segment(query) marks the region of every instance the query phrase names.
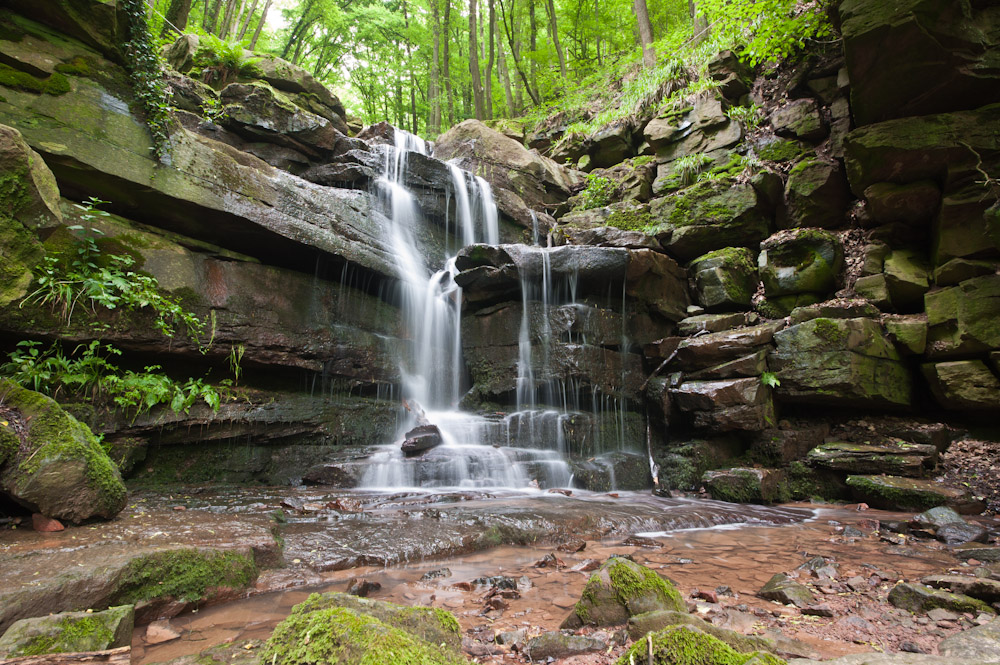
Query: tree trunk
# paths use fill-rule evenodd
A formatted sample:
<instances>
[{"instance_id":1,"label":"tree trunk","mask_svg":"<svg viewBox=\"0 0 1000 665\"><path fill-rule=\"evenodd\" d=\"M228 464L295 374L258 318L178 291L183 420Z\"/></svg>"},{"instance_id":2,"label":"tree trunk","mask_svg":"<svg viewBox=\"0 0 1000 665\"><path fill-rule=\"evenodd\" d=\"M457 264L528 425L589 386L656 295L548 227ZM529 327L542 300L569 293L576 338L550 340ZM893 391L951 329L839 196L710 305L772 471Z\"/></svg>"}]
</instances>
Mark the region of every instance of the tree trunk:
<instances>
[{"instance_id":1,"label":"tree trunk","mask_svg":"<svg viewBox=\"0 0 1000 665\"><path fill-rule=\"evenodd\" d=\"M487 0L489 8L488 62L485 78L485 105L486 119L493 119L493 98L492 85L493 73L496 59L495 50L496 17L494 0Z\"/></svg>"},{"instance_id":2,"label":"tree trunk","mask_svg":"<svg viewBox=\"0 0 1000 665\"><path fill-rule=\"evenodd\" d=\"M529 8L529 50L533 55L537 50L537 28L535 16L535 11L534 0L529 0L528 4ZM530 85L526 80L526 84L529 94L535 103L539 103L537 97L530 91L533 85L537 90L537 70L536 61L533 56L530 61Z\"/></svg>"},{"instance_id":3,"label":"tree trunk","mask_svg":"<svg viewBox=\"0 0 1000 665\"><path fill-rule=\"evenodd\" d=\"M435 135L439 134L441 130L440 78L440 17L438 9L438 0L429 0L432 17L432 55L428 93L430 112L428 124L428 130L430 134Z\"/></svg>"},{"instance_id":4,"label":"tree trunk","mask_svg":"<svg viewBox=\"0 0 1000 665\"><path fill-rule=\"evenodd\" d=\"M652 43L654 38L651 24L649 18L646 0L633 0L634 11L636 15L643 54L644 67L651 69L656 66L656 55Z\"/></svg>"},{"instance_id":5,"label":"tree trunk","mask_svg":"<svg viewBox=\"0 0 1000 665\"><path fill-rule=\"evenodd\" d=\"M507 112L507 117L514 117L519 114L515 105L512 91L512 87L502 39L497 31L498 74L503 83Z\"/></svg>"},{"instance_id":6,"label":"tree trunk","mask_svg":"<svg viewBox=\"0 0 1000 665\"><path fill-rule=\"evenodd\" d=\"M594 12L596 32L596 55L598 66L602 66L603 65L601 53L601 40L600 23L599 4L599 0L594 0Z\"/></svg>"},{"instance_id":7,"label":"tree trunk","mask_svg":"<svg viewBox=\"0 0 1000 665\"><path fill-rule=\"evenodd\" d=\"M266 20L267 14L273 0L266 0L260 19L248 48L252 51L254 50Z\"/></svg>"},{"instance_id":8,"label":"tree trunk","mask_svg":"<svg viewBox=\"0 0 1000 665\"><path fill-rule=\"evenodd\" d=\"M206 12L204 18L203 26L206 32L210 34L215 34L218 17L222 0L214 0L210 12L207 3L206 6Z\"/></svg>"},{"instance_id":9,"label":"tree trunk","mask_svg":"<svg viewBox=\"0 0 1000 665\"><path fill-rule=\"evenodd\" d=\"M561 76L565 82L567 75L565 57L559 41L557 19L554 0L547 0L547 8L549 19L549 29L558 58Z\"/></svg>"},{"instance_id":10,"label":"tree trunk","mask_svg":"<svg viewBox=\"0 0 1000 665\"><path fill-rule=\"evenodd\" d=\"M706 40L710 37L709 27L707 17L698 11L696 0L688 0L689 13L692 19L693 31L693 40L694 44L699 44Z\"/></svg>"},{"instance_id":11,"label":"tree trunk","mask_svg":"<svg viewBox=\"0 0 1000 665\"><path fill-rule=\"evenodd\" d=\"M507 22L506 13L502 0L500 0L501 16L508 42L511 47L512 55L516 70L528 95L537 106L540 103L539 98L533 91L523 68L519 55L519 50L513 37L514 29L513 13L510 18L510 26ZM534 6L529 3L529 7Z\"/></svg>"},{"instance_id":12,"label":"tree trunk","mask_svg":"<svg viewBox=\"0 0 1000 665\"><path fill-rule=\"evenodd\" d=\"M444 33L445 37L443 47L443 67L445 94L447 109L449 127L454 124L455 119L454 108L454 101L451 76L450 65L449 48L451 39L450 26L451 0L445 0L444 23Z\"/></svg>"},{"instance_id":13,"label":"tree trunk","mask_svg":"<svg viewBox=\"0 0 1000 665\"><path fill-rule=\"evenodd\" d=\"M469 38L470 42L469 53L469 64L472 81L472 91L474 103L475 117L478 120L483 120L485 116L482 84L479 66L479 51L477 43L477 33L476 0L469 0Z\"/></svg>"},{"instance_id":14,"label":"tree trunk","mask_svg":"<svg viewBox=\"0 0 1000 665\"><path fill-rule=\"evenodd\" d=\"M239 30L236 37L237 41L242 41L244 38L252 20L258 4L258 0L252 0L249 10L243 20L239 27Z\"/></svg>"},{"instance_id":15,"label":"tree trunk","mask_svg":"<svg viewBox=\"0 0 1000 665\"><path fill-rule=\"evenodd\" d=\"M218 33L219 38L225 40L228 35L236 8L237 0L226 0L225 13L224 11L223 20Z\"/></svg>"},{"instance_id":16,"label":"tree trunk","mask_svg":"<svg viewBox=\"0 0 1000 665\"><path fill-rule=\"evenodd\" d=\"M170 4L166 12L164 24L161 32L161 36L165 36L171 32L183 33L185 31L191 7L191 0L171 0Z\"/></svg>"}]
</instances>

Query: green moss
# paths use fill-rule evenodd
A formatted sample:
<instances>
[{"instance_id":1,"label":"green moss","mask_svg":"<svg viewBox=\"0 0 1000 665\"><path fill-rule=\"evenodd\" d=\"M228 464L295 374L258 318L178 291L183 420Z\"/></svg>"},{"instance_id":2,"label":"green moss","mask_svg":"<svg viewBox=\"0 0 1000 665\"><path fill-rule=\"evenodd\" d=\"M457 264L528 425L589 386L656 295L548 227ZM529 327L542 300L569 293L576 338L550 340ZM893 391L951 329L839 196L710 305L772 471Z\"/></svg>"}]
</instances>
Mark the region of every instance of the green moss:
<instances>
[{"instance_id":1,"label":"green moss","mask_svg":"<svg viewBox=\"0 0 1000 665\"><path fill-rule=\"evenodd\" d=\"M252 557L237 552L203 551L192 549L181 549L153 553L132 560L123 573L115 597L118 602L131 603L162 597L170 597L189 602L195 602L205 597L207 590L213 587L225 587L233 589L244 589L256 579L258 571Z\"/></svg>"},{"instance_id":2,"label":"green moss","mask_svg":"<svg viewBox=\"0 0 1000 665\"><path fill-rule=\"evenodd\" d=\"M811 323L814 333L819 338L836 346L842 346L846 343L848 335L847 330L838 325L834 320L827 318L816 318Z\"/></svg>"},{"instance_id":3,"label":"green moss","mask_svg":"<svg viewBox=\"0 0 1000 665\"><path fill-rule=\"evenodd\" d=\"M805 147L797 141L788 139L778 139L765 145L759 146L756 151L758 156L764 160L776 162L787 162L795 160L805 152Z\"/></svg>"},{"instance_id":4,"label":"green moss","mask_svg":"<svg viewBox=\"0 0 1000 665\"><path fill-rule=\"evenodd\" d=\"M646 208L629 208L613 211L605 221L606 225L624 230L644 232L653 226L653 218Z\"/></svg>"},{"instance_id":5,"label":"green moss","mask_svg":"<svg viewBox=\"0 0 1000 665\"><path fill-rule=\"evenodd\" d=\"M782 665L785 661L764 652L748 653L741 653L733 649L720 640L689 626L672 626L660 631L648 634L646 639L637 640L618 660L618 665L646 664L650 662L648 658L648 649L651 642L653 654L652 665L742 665L753 658L758 658L757 662L772 665Z\"/></svg>"},{"instance_id":6,"label":"green moss","mask_svg":"<svg viewBox=\"0 0 1000 665\"><path fill-rule=\"evenodd\" d=\"M631 160L632 168L637 168L655 162L655 157L651 155L644 155L642 156L638 156Z\"/></svg>"},{"instance_id":7,"label":"green moss","mask_svg":"<svg viewBox=\"0 0 1000 665\"><path fill-rule=\"evenodd\" d=\"M634 599L652 592L665 602L681 610L685 609L685 604L677 590L670 584L653 571L643 566L629 565L626 559L613 558L607 570L614 591L622 604L627 605Z\"/></svg>"},{"instance_id":8,"label":"green moss","mask_svg":"<svg viewBox=\"0 0 1000 665\"><path fill-rule=\"evenodd\" d=\"M277 626L261 654L261 662L279 665L379 665L390 663L394 665L456 665L468 663L458 653L426 642L406 632L384 623L373 617L345 608L332 608L310 612L295 612Z\"/></svg>"},{"instance_id":9,"label":"green moss","mask_svg":"<svg viewBox=\"0 0 1000 665\"><path fill-rule=\"evenodd\" d=\"M0 86L31 93L39 94L44 93L56 96L67 93L70 89L69 82L63 74L57 72L44 79L39 78L4 64L0 64Z\"/></svg>"},{"instance_id":10,"label":"green moss","mask_svg":"<svg viewBox=\"0 0 1000 665\"><path fill-rule=\"evenodd\" d=\"M61 63L55 66L55 71L67 75L86 77L92 76L94 65L93 61L89 58L82 56L76 56L68 62Z\"/></svg>"},{"instance_id":11,"label":"green moss","mask_svg":"<svg viewBox=\"0 0 1000 665\"><path fill-rule=\"evenodd\" d=\"M910 510L924 510L946 504L947 500L944 496L915 488L899 487L885 481L879 482L872 478L864 476L848 476L845 483L860 497L877 507L889 509Z\"/></svg>"},{"instance_id":12,"label":"green moss","mask_svg":"<svg viewBox=\"0 0 1000 665\"><path fill-rule=\"evenodd\" d=\"M737 469L729 472L724 476L718 476L712 480L710 490L713 499L733 503L754 503L761 500L762 494L760 479L752 472L745 470Z\"/></svg>"}]
</instances>

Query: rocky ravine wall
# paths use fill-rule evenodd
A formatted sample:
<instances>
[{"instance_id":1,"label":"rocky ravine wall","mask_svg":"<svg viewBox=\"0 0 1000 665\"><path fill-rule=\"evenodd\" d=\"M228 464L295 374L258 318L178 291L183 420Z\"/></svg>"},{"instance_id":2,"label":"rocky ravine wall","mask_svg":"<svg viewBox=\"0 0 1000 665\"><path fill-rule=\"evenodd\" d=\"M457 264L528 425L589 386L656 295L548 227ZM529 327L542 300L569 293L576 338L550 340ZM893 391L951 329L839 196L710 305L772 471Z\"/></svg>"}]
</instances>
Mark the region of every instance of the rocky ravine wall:
<instances>
[{"instance_id":1,"label":"rocky ravine wall","mask_svg":"<svg viewBox=\"0 0 1000 665\"><path fill-rule=\"evenodd\" d=\"M990 59L996 56L995 8L925 0L887 11L875 2L845 2L841 8L843 47L757 80L724 53L710 68L720 87L663 116L616 124L590 137L561 137L559 128L507 136L470 120L442 135L434 152L491 180L504 219L504 242L525 241L536 224L585 260L625 256L624 307L608 301L606 283L584 295L598 316L569 320L567 312L539 312L568 340L585 324L590 343L583 348L558 340L561 378L575 378L631 400L638 440L644 444L643 409L650 414L661 488L697 488L707 468L753 467L705 479L717 497L767 501L788 496L848 496L847 474L878 469L906 478L928 475L952 435L945 425L911 423L914 413L987 413L1000 403L996 187L1000 161ZM109 316L107 339L140 360L155 359L184 377L224 368L230 348L245 344L245 399L224 405L218 414L196 408L186 415L155 413L135 421L80 409L78 413L115 442L127 468L148 452L133 474L154 481L246 480L287 481L318 465L312 478L351 484L357 465L336 463L391 434L399 405L392 397L403 334L390 297L395 268L381 236L382 217L367 190L383 159L371 146L388 138L379 125L349 139L340 102L302 71L266 57L246 76L208 86L196 79L207 55L195 39L181 39L168 52L177 121L168 163L154 164L146 129L132 112L108 3L86 16L52 0L0 12L2 65L18 74L0 89L0 123L16 129L51 171L63 196L107 198L117 216L98 221L108 249L128 251L203 318L215 320L215 346L204 356L180 338L167 344L145 321ZM511 323L520 319L517 250L468 256L461 276L469 298L464 324L467 361L474 381L469 406L509 408L517 350ZM27 271L75 223L75 207L53 202L52 177L43 177L49 205L4 222L8 238L0 326L7 346L24 337L85 341L94 335L83 323L66 330L43 309L16 306L28 289ZM440 160L412 158L419 203L432 220L444 219L449 174ZM575 210L584 173L560 165L567 160L617 183L615 203L598 209ZM749 94L769 111L761 128L743 127L724 112ZM941 84L914 95L906 87L868 83L919 68ZM900 490L877 486L918 481L848 480L862 497L900 503ZM858 408L906 416L877 420L875 433L847 422ZM707 179L696 180L676 166L679 157L702 153ZM921 66L933 48L954 54ZM737 157L750 151L762 161L747 168ZM59 75L68 84L43 91ZM761 381L768 371L781 385ZM620 345L624 328L633 346ZM427 242L443 242L432 228Z\"/></svg>"}]
</instances>

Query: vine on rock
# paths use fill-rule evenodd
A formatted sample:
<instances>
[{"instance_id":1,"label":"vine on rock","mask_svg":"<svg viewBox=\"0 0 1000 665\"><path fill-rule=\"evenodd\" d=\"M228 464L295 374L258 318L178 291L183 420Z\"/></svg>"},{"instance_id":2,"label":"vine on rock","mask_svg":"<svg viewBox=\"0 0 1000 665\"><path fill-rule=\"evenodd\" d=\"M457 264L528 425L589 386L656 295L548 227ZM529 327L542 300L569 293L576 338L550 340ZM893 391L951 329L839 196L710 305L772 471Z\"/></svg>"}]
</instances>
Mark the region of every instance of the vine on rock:
<instances>
[{"instance_id":1,"label":"vine on rock","mask_svg":"<svg viewBox=\"0 0 1000 665\"><path fill-rule=\"evenodd\" d=\"M162 73L162 67L148 27L144 2L140 0L120 0L120 4L126 16L126 41L123 48L127 68L131 77L135 96L142 107L153 141L153 151L156 159L161 161L169 152L171 113L168 91Z\"/></svg>"}]
</instances>

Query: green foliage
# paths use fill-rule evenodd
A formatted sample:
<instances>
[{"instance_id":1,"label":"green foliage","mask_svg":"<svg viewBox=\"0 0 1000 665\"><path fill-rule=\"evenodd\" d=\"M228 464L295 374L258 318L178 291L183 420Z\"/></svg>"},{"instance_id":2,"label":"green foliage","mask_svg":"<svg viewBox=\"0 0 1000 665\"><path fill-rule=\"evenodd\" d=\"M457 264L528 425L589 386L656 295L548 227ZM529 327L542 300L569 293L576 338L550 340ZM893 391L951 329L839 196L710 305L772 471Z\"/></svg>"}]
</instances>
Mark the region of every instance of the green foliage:
<instances>
[{"instance_id":1,"label":"green foliage","mask_svg":"<svg viewBox=\"0 0 1000 665\"><path fill-rule=\"evenodd\" d=\"M703 153L693 153L681 157L674 161L673 166L673 171L680 181L680 186L685 187L695 183L697 178L713 160L707 155Z\"/></svg>"},{"instance_id":2,"label":"green foliage","mask_svg":"<svg viewBox=\"0 0 1000 665\"><path fill-rule=\"evenodd\" d=\"M616 188L615 183L609 178L591 173L587 175L587 185L580 195L580 202L576 209L584 210L602 207L612 203Z\"/></svg>"},{"instance_id":3,"label":"green foliage","mask_svg":"<svg viewBox=\"0 0 1000 665\"><path fill-rule=\"evenodd\" d=\"M157 278L135 270L135 259L127 254L106 256L102 254L97 239L104 234L97 229L75 225L67 228L77 233L73 253L49 254L34 271L38 288L21 301L50 306L69 327L78 304L82 305L96 316L99 307L107 310L150 311L154 315L153 325L165 335L171 337L182 327L193 340L197 341L204 328L204 323L192 313L184 309L177 298L161 293ZM108 202L92 197L83 204L76 204L82 212L80 221L91 222L109 214L97 207ZM95 327L103 327L99 322L94 322Z\"/></svg>"},{"instance_id":4,"label":"green foliage","mask_svg":"<svg viewBox=\"0 0 1000 665\"><path fill-rule=\"evenodd\" d=\"M793 56L805 48L808 42L829 37L833 32L828 15L830 0L814 0L810 2L801 2L797 0L699 0L698 8L708 19L712 26L713 39L718 43L740 49L741 57L753 66Z\"/></svg>"},{"instance_id":5,"label":"green foliage","mask_svg":"<svg viewBox=\"0 0 1000 665\"><path fill-rule=\"evenodd\" d=\"M759 127L763 119L763 112L762 107L752 102L750 106L734 106L730 108L725 112L729 119L740 124L744 130L748 132Z\"/></svg>"},{"instance_id":6,"label":"green foliage","mask_svg":"<svg viewBox=\"0 0 1000 665\"><path fill-rule=\"evenodd\" d=\"M259 78L260 71L256 63L259 59L248 57L242 45L237 42L225 41L213 35L206 35L200 38L199 44L207 58L205 62L200 62L202 80L206 83L219 88L241 77L246 78Z\"/></svg>"},{"instance_id":7,"label":"green foliage","mask_svg":"<svg viewBox=\"0 0 1000 665\"><path fill-rule=\"evenodd\" d=\"M203 379L190 378L183 382L176 381L162 372L162 367L158 365L147 366L140 372L120 368L111 358L123 355L119 349L95 340L88 344L80 345L67 357L57 342L46 350L40 349L40 341L21 341L9 355L10 361L0 367L0 372L22 386L54 397L75 397L113 405L127 411L132 410L137 415L161 404L168 406L173 412L188 412L191 407L200 400L217 412L223 399L230 398L229 381L225 380L217 387L210 385Z\"/></svg>"},{"instance_id":8,"label":"green foliage","mask_svg":"<svg viewBox=\"0 0 1000 665\"><path fill-rule=\"evenodd\" d=\"M772 388L780 386L780 381L773 372L764 371L761 376L761 383L766 386Z\"/></svg>"},{"instance_id":9,"label":"green foliage","mask_svg":"<svg viewBox=\"0 0 1000 665\"><path fill-rule=\"evenodd\" d=\"M233 589L244 589L256 579L258 571L252 557L236 552L214 551L201 551L193 549L181 549L158 552L137 558L129 562L122 574L120 584L115 596L116 602L131 603L157 598L169 597L188 602L198 602L212 587L227 587Z\"/></svg>"},{"instance_id":10,"label":"green foliage","mask_svg":"<svg viewBox=\"0 0 1000 665\"><path fill-rule=\"evenodd\" d=\"M148 29L146 7L143 0L121 0L120 5L127 18L126 27L127 40L123 45L126 66L132 81L135 97L142 109L153 141L153 152L156 160L162 160L169 152L170 127L172 120L169 96L157 50Z\"/></svg>"}]
</instances>

